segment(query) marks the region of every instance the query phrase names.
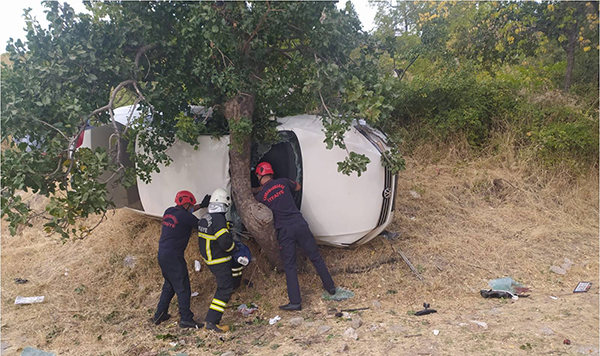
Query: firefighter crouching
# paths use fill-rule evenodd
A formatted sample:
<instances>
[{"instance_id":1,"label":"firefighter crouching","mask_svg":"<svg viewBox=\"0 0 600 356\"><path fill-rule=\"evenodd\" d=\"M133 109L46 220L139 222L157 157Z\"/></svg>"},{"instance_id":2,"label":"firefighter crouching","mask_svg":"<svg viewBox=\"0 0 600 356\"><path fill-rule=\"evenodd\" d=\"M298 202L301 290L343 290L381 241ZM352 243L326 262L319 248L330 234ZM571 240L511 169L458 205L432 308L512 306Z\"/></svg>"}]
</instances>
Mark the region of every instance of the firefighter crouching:
<instances>
[{"instance_id":1,"label":"firefighter crouching","mask_svg":"<svg viewBox=\"0 0 600 356\"><path fill-rule=\"evenodd\" d=\"M238 286L241 278L241 265L237 264L235 268L232 256L236 250L236 245L230 232L227 220L225 216L231 203L231 199L228 193L223 189L217 189L212 193L208 209L208 213L202 216L198 223L198 239L200 252L209 269L216 277L217 289L206 316L205 320L206 324L205 328L219 332L225 332L229 330L228 326L219 324L228 302L236 286L234 280L234 272Z\"/></svg>"}]
</instances>

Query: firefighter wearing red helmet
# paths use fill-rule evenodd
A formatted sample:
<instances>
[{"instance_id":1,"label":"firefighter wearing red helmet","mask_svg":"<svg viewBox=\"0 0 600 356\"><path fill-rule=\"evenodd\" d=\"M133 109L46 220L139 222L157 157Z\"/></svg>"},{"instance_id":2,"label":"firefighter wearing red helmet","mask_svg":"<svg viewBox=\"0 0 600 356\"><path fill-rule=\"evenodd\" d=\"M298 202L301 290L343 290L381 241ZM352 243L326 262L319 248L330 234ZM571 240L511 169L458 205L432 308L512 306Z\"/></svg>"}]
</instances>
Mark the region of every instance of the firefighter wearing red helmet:
<instances>
[{"instance_id":1,"label":"firefighter wearing red helmet","mask_svg":"<svg viewBox=\"0 0 600 356\"><path fill-rule=\"evenodd\" d=\"M191 290L187 266L184 256L184 252L188 244L191 232L197 228L198 220L192 213L198 209L207 207L211 195L206 195L201 204L196 204L196 199L190 191L182 190L177 193L175 199L175 206L167 208L163 216L161 234L159 241L158 260L164 279L162 290L155 314L152 319L153 323L157 325L170 318L168 311L169 305L174 295L177 294L180 318L179 326L183 328L200 328L204 325L193 320L194 315L190 309Z\"/></svg>"},{"instance_id":2,"label":"firefighter wearing red helmet","mask_svg":"<svg viewBox=\"0 0 600 356\"><path fill-rule=\"evenodd\" d=\"M283 310L301 310L301 297L297 274L296 259L296 244L304 251L313 264L322 281L324 289L333 296L336 290L334 282L320 254L314 237L301 213L296 206L292 195L292 191L298 191L302 188L299 183L286 178L273 179L274 172L270 163L263 162L257 165L255 172L259 181L260 187L252 189L256 199L272 210L275 228L277 232L277 239L280 249L280 253L284 266L289 299L289 303L278 307Z\"/></svg>"}]
</instances>

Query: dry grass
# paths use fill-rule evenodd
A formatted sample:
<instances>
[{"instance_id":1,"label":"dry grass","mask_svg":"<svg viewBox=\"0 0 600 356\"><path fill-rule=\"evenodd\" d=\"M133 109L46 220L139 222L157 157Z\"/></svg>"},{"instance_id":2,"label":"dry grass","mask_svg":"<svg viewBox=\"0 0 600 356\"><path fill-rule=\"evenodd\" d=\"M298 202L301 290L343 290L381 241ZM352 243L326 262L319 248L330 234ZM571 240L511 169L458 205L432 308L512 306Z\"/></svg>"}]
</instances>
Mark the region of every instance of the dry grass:
<instances>
[{"instance_id":1,"label":"dry grass","mask_svg":"<svg viewBox=\"0 0 600 356\"><path fill-rule=\"evenodd\" d=\"M531 345L535 354L545 351L570 354L580 347L598 346L598 285L585 295L567 295L579 280L598 281L599 265L598 213L598 175L596 171L576 180L569 174L539 172L523 159L515 159L514 152L474 159L460 149L441 151L420 146L407 161L407 170L401 173L394 220L389 229L402 234L395 242L379 238L366 245L349 250L322 247L322 252L329 266L337 268L366 264L392 256L390 244L403 250L427 280L420 283L402 262L384 265L363 274L341 274L334 277L337 283L356 291L356 297L346 302L324 302L321 298L320 281L309 265L300 276L305 308L301 315L308 320L322 320L333 329L324 335L316 336L312 325L293 330L282 321L282 327L264 326L264 319L254 319L254 325L248 325L231 311L223 319L237 329L222 340L204 331L186 335L173 326L153 327L147 322L158 298L162 281L156 259L160 223L120 209L85 240L62 243L44 236L41 220L12 238L2 226L2 340L12 345L6 352L17 355L20 349L29 345L56 351L61 355L140 355L152 350L176 354L165 341L156 339L156 335L170 333L188 342L181 351L193 355L236 350L238 354L333 354L345 342L350 344L350 354L492 354L525 352L518 347ZM275 307L286 301L284 277L268 269L263 256L244 273L255 284L236 293L232 304L255 301L260 307L259 317L267 318L279 313ZM488 279L511 276L532 288L532 297L514 302L483 300L478 295L479 289L486 287ZM370 306L373 299L379 300L384 308L363 312L360 341L344 341L342 335L348 324L329 315L328 309ZM192 299L192 310L202 320L215 287L211 274L205 268L199 273L191 272L192 289L201 295ZM18 306L13 305L16 295L46 295L46 301L42 304ZM561 263L566 256L576 263L565 277L549 273L548 267ZM406 314L418 309L425 300L441 312L421 319ZM459 324L475 318L488 322L491 330L479 330ZM190 270L199 254L193 237L186 253ZM549 325L556 333L551 340L539 334L540 325ZM397 335L385 328L393 324L401 324L406 331ZM136 256L135 268L124 267L123 260L128 255ZM561 340L567 334L576 341L571 349L563 347ZM17 285L13 281L15 277L28 278L30 283ZM41 209L44 201L34 197L31 205ZM432 327L443 331L437 338L431 334ZM559 301L550 300L547 295L560 295ZM411 190L419 193L421 198L412 198ZM379 325L378 330L368 331L371 325Z\"/></svg>"}]
</instances>

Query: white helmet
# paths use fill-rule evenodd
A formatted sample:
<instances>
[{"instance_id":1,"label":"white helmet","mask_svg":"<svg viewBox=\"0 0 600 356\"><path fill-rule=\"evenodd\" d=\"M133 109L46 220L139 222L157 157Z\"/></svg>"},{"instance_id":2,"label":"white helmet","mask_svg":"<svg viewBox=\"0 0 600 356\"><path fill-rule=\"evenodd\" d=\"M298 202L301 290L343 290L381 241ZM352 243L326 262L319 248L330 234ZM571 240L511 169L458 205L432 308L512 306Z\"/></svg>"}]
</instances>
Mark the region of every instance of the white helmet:
<instances>
[{"instance_id":1,"label":"white helmet","mask_svg":"<svg viewBox=\"0 0 600 356\"><path fill-rule=\"evenodd\" d=\"M226 190L219 188L218 187L211 195L210 203L222 203L227 205L228 207L231 203L231 199L229 194Z\"/></svg>"}]
</instances>

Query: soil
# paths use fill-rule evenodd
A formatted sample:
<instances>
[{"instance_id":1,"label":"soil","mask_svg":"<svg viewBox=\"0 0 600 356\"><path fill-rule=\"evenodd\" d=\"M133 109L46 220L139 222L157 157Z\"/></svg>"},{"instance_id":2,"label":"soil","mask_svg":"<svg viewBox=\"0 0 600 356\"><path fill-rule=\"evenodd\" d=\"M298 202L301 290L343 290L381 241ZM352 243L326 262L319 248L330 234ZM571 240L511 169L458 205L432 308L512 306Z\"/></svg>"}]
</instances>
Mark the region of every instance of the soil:
<instances>
[{"instance_id":1,"label":"soil","mask_svg":"<svg viewBox=\"0 0 600 356\"><path fill-rule=\"evenodd\" d=\"M340 273L333 276L337 284L353 291L356 297L343 302L323 301L320 282L311 266L304 266L300 273L304 309L299 312L282 312L276 307L287 302L284 275L272 270L254 242L249 244L257 259L243 273L252 283L236 292L222 321L233 329L223 336L202 330L180 330L176 325L176 298L171 306L172 319L156 327L148 322L159 296L162 279L156 259L160 223L127 210L117 210L86 239L64 242L43 233L43 217L11 237L4 222L2 227L1 276L2 355L19 355L27 345L62 355L287 355L484 355L599 355L599 292L598 171L581 178L534 174L525 167L496 158L474 160L448 159L428 163L414 157L407 159L407 170L400 173L394 219L388 230L401 233L394 241L381 237L353 249L320 248L329 268L342 271L348 267L360 273ZM200 258L193 237L186 253L193 291L200 294L192 299L192 311L202 321L216 286L206 267L195 273L193 260ZM510 276L530 288L527 299L483 299L478 293L491 279ZM254 302L260 309L246 318L234 312L239 304ZM42 304L14 305L16 296L46 296ZM566 257L574 263L564 276L549 271L551 266L563 264ZM398 249L404 252L424 279L420 281L397 254ZM23 193L33 209L42 210L46 199ZM363 322L356 330L358 339L343 336L357 317ZM579 280L594 283L587 293L572 293ZM415 316L425 302L438 312L424 316ZM352 308L370 308L339 317L334 313ZM288 324L293 317L305 318L300 327ZM273 326L267 322L276 314L283 319ZM92 227L100 217L95 217L81 223ZM28 279L27 283L15 283L14 278ZM376 265L367 271L360 266Z\"/></svg>"}]
</instances>

